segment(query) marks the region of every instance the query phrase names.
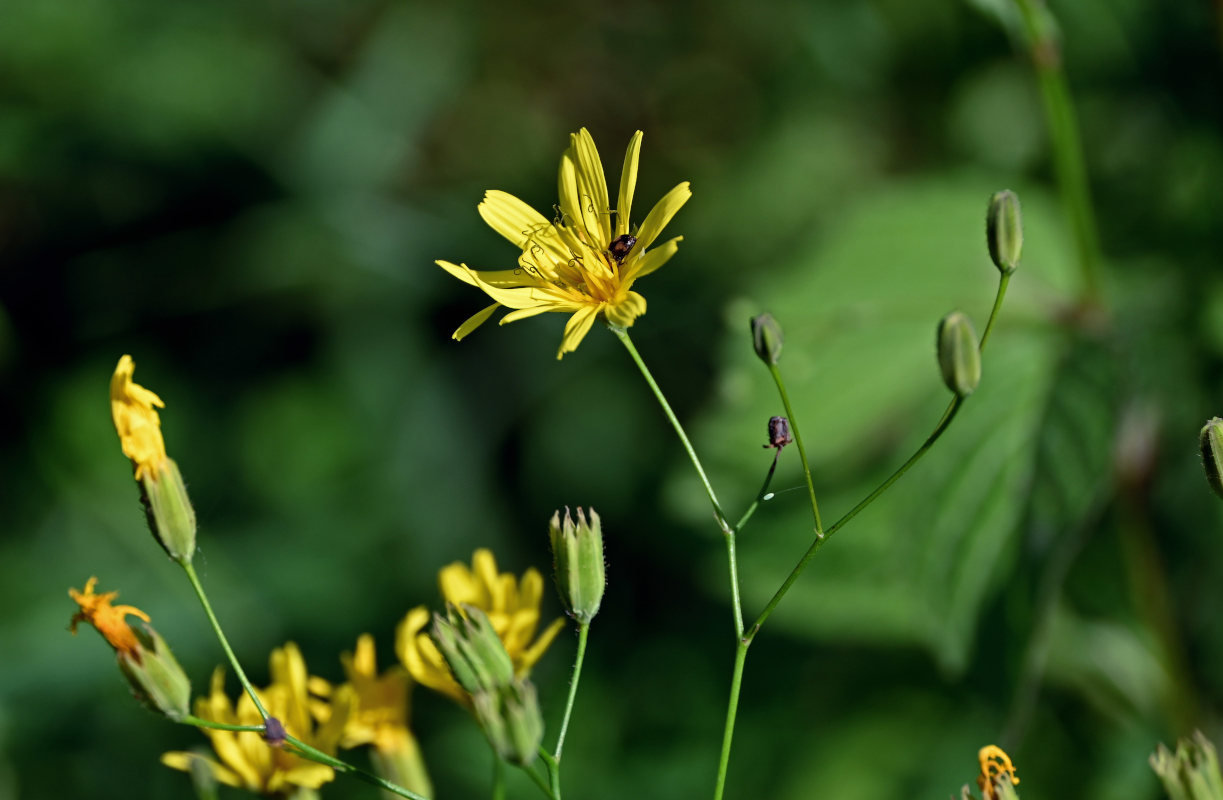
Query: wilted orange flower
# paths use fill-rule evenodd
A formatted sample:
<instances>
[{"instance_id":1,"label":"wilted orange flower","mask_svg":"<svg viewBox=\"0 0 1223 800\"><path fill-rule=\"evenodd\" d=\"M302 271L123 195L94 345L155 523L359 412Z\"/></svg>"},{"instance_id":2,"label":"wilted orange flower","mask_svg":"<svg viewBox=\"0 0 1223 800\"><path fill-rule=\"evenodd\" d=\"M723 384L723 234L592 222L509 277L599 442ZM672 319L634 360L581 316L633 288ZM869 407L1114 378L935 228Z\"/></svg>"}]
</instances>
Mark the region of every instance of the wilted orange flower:
<instances>
[{"instance_id":1,"label":"wilted orange flower","mask_svg":"<svg viewBox=\"0 0 1223 800\"><path fill-rule=\"evenodd\" d=\"M72 617L70 631L75 634L79 623L85 622L95 627L117 653L127 655L139 662L141 658L139 642L126 620L127 615L135 616L147 622L151 621L149 616L138 608L128 605L112 606L112 601L120 594L116 591L98 594L93 591L98 579L92 576L87 582L82 592L70 587L69 595L80 607L80 611Z\"/></svg>"}]
</instances>

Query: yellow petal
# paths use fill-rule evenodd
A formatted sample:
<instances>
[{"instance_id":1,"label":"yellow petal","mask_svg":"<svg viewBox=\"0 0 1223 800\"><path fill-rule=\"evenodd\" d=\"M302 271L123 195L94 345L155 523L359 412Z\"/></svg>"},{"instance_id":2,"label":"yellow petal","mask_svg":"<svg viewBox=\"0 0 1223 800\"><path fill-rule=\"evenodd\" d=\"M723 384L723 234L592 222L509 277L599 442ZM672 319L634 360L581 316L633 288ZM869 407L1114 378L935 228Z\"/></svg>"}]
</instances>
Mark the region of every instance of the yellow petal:
<instances>
[{"instance_id":1,"label":"yellow petal","mask_svg":"<svg viewBox=\"0 0 1223 800\"><path fill-rule=\"evenodd\" d=\"M630 259L642 253L649 248L671 219L691 196L690 183L684 182L677 185L655 204L643 222L637 234L637 241L626 258Z\"/></svg>"},{"instance_id":2,"label":"yellow petal","mask_svg":"<svg viewBox=\"0 0 1223 800\"><path fill-rule=\"evenodd\" d=\"M493 303L475 314L466 320L452 335L453 340L461 340L472 332L490 318L497 309L501 307L500 303Z\"/></svg>"},{"instance_id":3,"label":"yellow petal","mask_svg":"<svg viewBox=\"0 0 1223 800\"><path fill-rule=\"evenodd\" d=\"M530 206L511 194L495 190L489 190L478 208L480 214L491 227L514 244L521 251L539 247L551 261L567 258L566 250L554 225Z\"/></svg>"},{"instance_id":4,"label":"yellow petal","mask_svg":"<svg viewBox=\"0 0 1223 800\"><path fill-rule=\"evenodd\" d=\"M475 578L484 589L486 600L480 605L484 608L497 608L494 596L498 579L498 572L495 558L490 549L480 548L473 553L472 568Z\"/></svg>"},{"instance_id":5,"label":"yellow petal","mask_svg":"<svg viewBox=\"0 0 1223 800\"><path fill-rule=\"evenodd\" d=\"M579 308L568 321L557 356L558 360L562 358L565 353L571 352L577 348L590 329L602 305L590 305Z\"/></svg>"},{"instance_id":6,"label":"yellow petal","mask_svg":"<svg viewBox=\"0 0 1223 800\"><path fill-rule=\"evenodd\" d=\"M565 310L565 307L560 305L540 305L532 308L522 309L512 311L503 316L499 321L498 325L503 325L546 312Z\"/></svg>"},{"instance_id":7,"label":"yellow petal","mask_svg":"<svg viewBox=\"0 0 1223 800\"><path fill-rule=\"evenodd\" d=\"M439 572L439 589L446 602L456 604L466 603L481 606L487 603L488 594L485 588L467 565L461 562L455 562L442 568Z\"/></svg>"},{"instance_id":8,"label":"yellow petal","mask_svg":"<svg viewBox=\"0 0 1223 800\"><path fill-rule=\"evenodd\" d=\"M188 772L192 772L192 764L197 761L204 763L217 781L226 785L237 788L244 788L240 777L231 770L213 760L196 753L177 751L172 751L163 754L160 759L162 764L173 769Z\"/></svg>"},{"instance_id":9,"label":"yellow petal","mask_svg":"<svg viewBox=\"0 0 1223 800\"><path fill-rule=\"evenodd\" d=\"M588 130L584 126L578 133L571 136L571 147L576 163L579 198L585 229L593 236L591 244L601 250L606 250L611 240L610 210L608 193L604 171L594 142Z\"/></svg>"},{"instance_id":10,"label":"yellow petal","mask_svg":"<svg viewBox=\"0 0 1223 800\"><path fill-rule=\"evenodd\" d=\"M625 286L629 286L637 279L655 271L668 261L677 252L678 244L684 237L675 237L632 260L626 270L623 281Z\"/></svg>"},{"instance_id":11,"label":"yellow petal","mask_svg":"<svg viewBox=\"0 0 1223 800\"><path fill-rule=\"evenodd\" d=\"M550 645L564 625L564 619L557 619L545 630L532 646L522 652L516 672L519 676L525 676Z\"/></svg>"},{"instance_id":12,"label":"yellow petal","mask_svg":"<svg viewBox=\"0 0 1223 800\"><path fill-rule=\"evenodd\" d=\"M615 233L617 237L629 233L631 208L638 172L638 167L640 151L643 135L643 131L637 131L630 140L622 169L619 193L616 209L617 213Z\"/></svg>"},{"instance_id":13,"label":"yellow petal","mask_svg":"<svg viewBox=\"0 0 1223 800\"><path fill-rule=\"evenodd\" d=\"M636 292L630 291L625 294L623 299L616 303L609 303L605 306L604 313L609 323L622 327L630 327L637 318L646 312L646 302L644 297Z\"/></svg>"}]
</instances>

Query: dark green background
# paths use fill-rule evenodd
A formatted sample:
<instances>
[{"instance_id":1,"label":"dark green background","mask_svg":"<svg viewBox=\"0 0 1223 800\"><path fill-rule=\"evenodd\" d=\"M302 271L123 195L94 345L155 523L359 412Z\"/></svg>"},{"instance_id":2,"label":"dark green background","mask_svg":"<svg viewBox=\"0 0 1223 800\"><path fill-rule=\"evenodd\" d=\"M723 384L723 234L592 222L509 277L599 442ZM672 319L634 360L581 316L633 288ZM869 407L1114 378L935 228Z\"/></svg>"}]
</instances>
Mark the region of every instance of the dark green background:
<instances>
[{"instance_id":1,"label":"dark green background","mask_svg":"<svg viewBox=\"0 0 1223 800\"><path fill-rule=\"evenodd\" d=\"M595 505L606 523L609 589L594 631L563 772L569 797L705 797L712 787L733 646L722 542L672 433L616 340L598 327L564 362L554 360L564 319L554 314L451 342L448 334L486 301L431 264L435 258L506 268L517 254L474 211L485 188L507 189L548 214L567 133L588 125L615 180L629 135L645 130L637 213L677 182L691 179L694 195L668 230L686 237L676 258L637 286L650 303L632 335L694 437L732 514L745 506L768 464L764 422L781 408L747 338L747 317L769 309L788 331L783 364L806 436L827 521L846 511L924 438L946 401L932 351L936 320L958 306L983 325L995 285L980 223L989 193L1010 186L1024 199L1028 247L985 361L983 386L927 461L827 546L752 647L728 797L943 798L974 778L977 747L1002 741L1018 762L1025 797L1158 798L1146 755L1197 725L1218 741L1223 680L1223 515L1202 478L1194 437L1205 418L1223 412L1223 158L1219 8L1205 1L1083 0L1056 3L1100 221L1106 292L1101 312L1082 313L1073 247L1055 186L1036 83L996 0L709 3L93 2L5 1L0 19L0 509L0 797L179 797L189 784L156 757L203 740L131 703L107 649L92 632L68 636L69 588L93 576L151 614L200 690L221 656L185 582L150 539L108 416L107 381L121 353L136 358L136 379L165 398L164 434L191 488L200 523L198 566L236 648L258 683L272 647L298 641L313 672L338 679L338 654L372 631L387 663L395 624L412 605L437 602L436 569L488 545L508 570L547 566L546 519L561 505ZM419 690L412 715L441 798L486 797L491 762L477 731L452 704ZM765 504L740 540L746 612L753 617L809 540L806 493L794 489ZM535 672L552 732L563 702L574 637L564 633ZM785 451L774 488L800 486L796 452ZM373 798L363 785L339 781L327 795ZM1038 683L1023 664L1044 651ZM516 776L512 797L535 792Z\"/></svg>"}]
</instances>

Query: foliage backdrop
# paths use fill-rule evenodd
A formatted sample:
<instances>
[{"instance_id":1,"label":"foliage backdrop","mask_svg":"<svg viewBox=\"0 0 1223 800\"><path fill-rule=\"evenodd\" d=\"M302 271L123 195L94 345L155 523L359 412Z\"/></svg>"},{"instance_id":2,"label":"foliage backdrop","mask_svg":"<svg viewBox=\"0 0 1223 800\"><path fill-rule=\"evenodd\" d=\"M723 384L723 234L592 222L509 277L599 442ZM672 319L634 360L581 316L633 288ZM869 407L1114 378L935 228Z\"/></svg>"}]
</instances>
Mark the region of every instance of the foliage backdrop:
<instances>
[{"instance_id":1,"label":"foliage backdrop","mask_svg":"<svg viewBox=\"0 0 1223 800\"><path fill-rule=\"evenodd\" d=\"M388 663L394 624L411 605L436 602L436 569L491 545L506 569L547 568L546 521L558 505L594 505L605 519L610 586L593 634L566 763L566 785L583 798L700 796L711 789L733 647L721 542L665 420L612 337L598 332L558 364L559 315L480 332L458 345L447 337L483 300L430 263L440 257L492 269L515 255L474 213L484 189L505 188L545 211L554 201L556 163L568 132L588 125L611 165L634 130L645 130L639 207L686 178L696 194L671 227L686 236L678 257L640 286L650 305L633 336L708 459L730 509L743 507L767 466L763 423L780 409L745 335L747 317L768 309L788 331L784 360L828 517L846 510L924 438L946 399L932 359L934 322L955 306L984 321L993 285L980 222L990 192L1010 186L1024 199L1028 248L986 359L983 385L929 460L825 549L752 650L728 796L787 798L944 797L973 776L977 746L1006 743L1032 796L1143 800L1160 796L1145 760L1155 745L1200 726L1218 742L1223 679L1223 519L1201 476L1193 439L1204 418L1223 412L1223 155L1219 10L1207 3L1056 2L1106 253L1106 311L1084 314L1031 69L1005 32L1005 2L883 0L608 4L357 2L76 3L6 0L0 25L0 510L0 797L179 797L187 781L157 764L158 753L203 741L131 704L103 645L62 632L73 610L65 590L93 575L151 614L200 690L220 655L186 585L149 538L109 418L105 387L119 354L133 354L139 381L162 394L167 445L187 477L201 522L199 569L251 677L264 681L269 649L295 639L315 673L339 678L338 654L369 630ZM443 797L485 797L490 764L475 729L445 701L418 690L412 719ZM808 542L804 492L779 491L740 540L748 613L759 607ZM536 672L551 725L560 713L573 640L563 635ZM800 485L796 455L786 451L775 487ZM373 797L362 785L343 784L336 796Z\"/></svg>"}]
</instances>

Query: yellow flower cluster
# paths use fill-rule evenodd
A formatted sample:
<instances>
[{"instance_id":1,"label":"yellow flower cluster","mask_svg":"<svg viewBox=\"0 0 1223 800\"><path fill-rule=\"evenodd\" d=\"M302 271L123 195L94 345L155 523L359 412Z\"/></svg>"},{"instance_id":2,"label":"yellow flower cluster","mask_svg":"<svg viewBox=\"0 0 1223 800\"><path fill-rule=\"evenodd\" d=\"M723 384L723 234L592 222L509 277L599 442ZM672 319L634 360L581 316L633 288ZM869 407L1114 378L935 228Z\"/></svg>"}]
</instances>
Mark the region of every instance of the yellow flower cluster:
<instances>
[{"instance_id":1,"label":"yellow flower cluster","mask_svg":"<svg viewBox=\"0 0 1223 800\"><path fill-rule=\"evenodd\" d=\"M294 786L315 789L335 778L331 767L299 757L280 747L269 746L260 733L203 728L220 760L214 760L191 752L167 752L161 762L175 769L190 771L195 760L203 761L218 782L262 794L288 793ZM281 722L289 735L327 754L334 754L353 709L354 699L351 691L338 692L332 697L327 722L316 726L311 714L307 688L307 670L299 649L291 642L274 651L270 658L271 685L257 693L267 712ZM224 669L218 667L213 673L209 696L196 699L195 715L205 720L233 725L260 725L263 721L251 698L243 693L235 706L224 691Z\"/></svg>"}]
</instances>

